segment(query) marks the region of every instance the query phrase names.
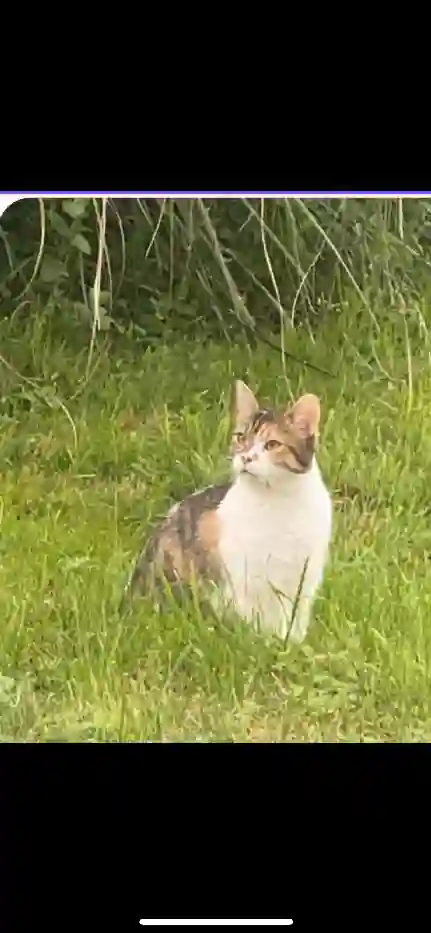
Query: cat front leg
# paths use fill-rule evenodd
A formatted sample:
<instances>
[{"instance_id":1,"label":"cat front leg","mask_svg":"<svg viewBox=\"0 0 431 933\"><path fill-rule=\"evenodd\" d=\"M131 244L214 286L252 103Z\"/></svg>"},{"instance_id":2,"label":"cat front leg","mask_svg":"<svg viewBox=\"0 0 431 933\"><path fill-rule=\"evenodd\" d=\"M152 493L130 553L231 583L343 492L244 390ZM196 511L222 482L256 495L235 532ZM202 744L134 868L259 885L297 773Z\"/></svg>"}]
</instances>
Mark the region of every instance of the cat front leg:
<instances>
[{"instance_id":1,"label":"cat front leg","mask_svg":"<svg viewBox=\"0 0 431 933\"><path fill-rule=\"evenodd\" d=\"M298 644L302 643L306 636L311 620L312 600L309 598L302 598L297 606L293 621L290 621L290 630L288 636L288 640L294 644Z\"/></svg>"}]
</instances>

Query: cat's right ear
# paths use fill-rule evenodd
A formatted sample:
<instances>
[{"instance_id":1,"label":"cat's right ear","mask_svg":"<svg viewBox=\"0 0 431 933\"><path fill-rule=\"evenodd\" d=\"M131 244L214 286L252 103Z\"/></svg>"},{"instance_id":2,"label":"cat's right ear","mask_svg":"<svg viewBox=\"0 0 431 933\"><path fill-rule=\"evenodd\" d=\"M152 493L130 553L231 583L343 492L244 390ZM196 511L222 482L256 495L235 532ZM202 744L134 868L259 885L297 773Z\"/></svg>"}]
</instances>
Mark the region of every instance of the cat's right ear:
<instances>
[{"instance_id":1,"label":"cat's right ear","mask_svg":"<svg viewBox=\"0 0 431 933\"><path fill-rule=\"evenodd\" d=\"M235 409L234 414L235 426L238 431L243 431L251 419L259 410L259 405L253 393L243 381L237 380L235 386Z\"/></svg>"},{"instance_id":2,"label":"cat's right ear","mask_svg":"<svg viewBox=\"0 0 431 933\"><path fill-rule=\"evenodd\" d=\"M291 423L301 437L307 438L317 437L318 433L320 418L320 403L318 398L312 394L305 394L285 413L285 418Z\"/></svg>"}]
</instances>

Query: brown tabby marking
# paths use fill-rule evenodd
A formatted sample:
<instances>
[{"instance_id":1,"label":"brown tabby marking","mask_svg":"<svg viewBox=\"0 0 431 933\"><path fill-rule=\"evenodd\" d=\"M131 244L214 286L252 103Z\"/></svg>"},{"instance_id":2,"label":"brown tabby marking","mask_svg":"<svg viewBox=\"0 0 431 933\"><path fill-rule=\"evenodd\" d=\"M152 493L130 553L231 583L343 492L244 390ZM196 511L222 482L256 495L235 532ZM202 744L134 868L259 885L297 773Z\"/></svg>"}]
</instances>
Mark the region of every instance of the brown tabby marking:
<instances>
[{"instance_id":1,"label":"brown tabby marking","mask_svg":"<svg viewBox=\"0 0 431 933\"><path fill-rule=\"evenodd\" d=\"M163 577L171 584L181 581L189 584L196 577L208 577L213 580L219 579L220 571L217 555L218 535L218 522L217 509L230 487L230 483L211 487L189 496L171 510L155 532L139 560L130 583L131 593L143 589L152 578Z\"/></svg>"},{"instance_id":2,"label":"brown tabby marking","mask_svg":"<svg viewBox=\"0 0 431 933\"><path fill-rule=\"evenodd\" d=\"M232 452L243 454L250 450L256 441L263 444L272 443L280 445L271 450L271 458L274 463L295 473L302 473L307 471L311 465L315 449L315 436L303 436L286 422L283 416L277 415L270 411L264 410L258 412L245 431L234 437Z\"/></svg>"}]
</instances>

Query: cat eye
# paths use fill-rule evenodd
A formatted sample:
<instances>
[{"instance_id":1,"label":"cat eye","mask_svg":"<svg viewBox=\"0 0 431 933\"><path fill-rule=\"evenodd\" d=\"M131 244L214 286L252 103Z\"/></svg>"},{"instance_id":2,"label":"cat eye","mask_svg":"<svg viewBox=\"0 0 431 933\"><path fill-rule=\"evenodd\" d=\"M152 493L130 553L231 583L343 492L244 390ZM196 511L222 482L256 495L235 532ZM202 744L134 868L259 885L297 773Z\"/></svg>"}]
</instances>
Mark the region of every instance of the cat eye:
<instances>
[{"instance_id":1,"label":"cat eye","mask_svg":"<svg viewBox=\"0 0 431 933\"><path fill-rule=\"evenodd\" d=\"M274 439L270 440L265 443L265 449L268 450L273 450L282 446L282 444L278 441Z\"/></svg>"},{"instance_id":2,"label":"cat eye","mask_svg":"<svg viewBox=\"0 0 431 933\"><path fill-rule=\"evenodd\" d=\"M233 439L237 442L241 442L245 438L245 434L242 432L235 432L233 435Z\"/></svg>"}]
</instances>

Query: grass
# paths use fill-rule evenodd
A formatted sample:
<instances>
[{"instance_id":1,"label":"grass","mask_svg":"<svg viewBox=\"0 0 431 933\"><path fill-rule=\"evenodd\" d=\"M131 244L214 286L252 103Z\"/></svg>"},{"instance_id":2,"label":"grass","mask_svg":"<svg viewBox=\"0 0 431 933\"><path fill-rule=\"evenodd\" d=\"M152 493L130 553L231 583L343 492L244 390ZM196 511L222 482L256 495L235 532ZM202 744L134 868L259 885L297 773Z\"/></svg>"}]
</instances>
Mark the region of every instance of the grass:
<instances>
[{"instance_id":1,"label":"grass","mask_svg":"<svg viewBox=\"0 0 431 933\"><path fill-rule=\"evenodd\" d=\"M431 597L428 578L431 544L428 465L431 458L431 383L427 344L414 312L386 316L381 335L370 340L370 319L352 304L323 321L313 343L300 331L287 337L288 350L336 372L334 379L287 364L287 385L279 355L266 347L205 345L183 341L146 353L123 337L103 339L96 347L90 377L86 383L87 351L54 337L45 319L36 317L24 336L17 324L3 324L0 336L5 362L0 363L1 414L0 539L0 700L2 741L352 741L430 741ZM277 639L257 635L241 622L232 629L217 627L194 606L184 609L172 603L162 616L145 601L122 619L117 610L122 588L150 524L179 496L226 475L229 388L235 376L246 378L267 398L281 399L305 390L319 393L323 406L323 429L319 461L335 501L335 523L331 557L310 635L302 646L285 648Z\"/></svg>"}]
</instances>

